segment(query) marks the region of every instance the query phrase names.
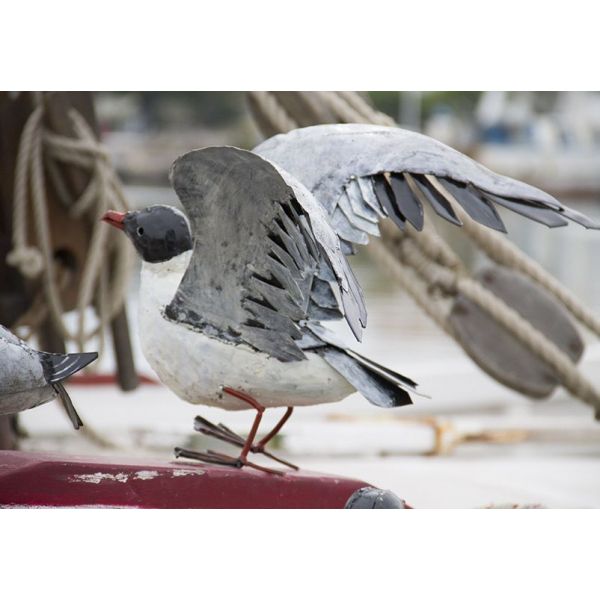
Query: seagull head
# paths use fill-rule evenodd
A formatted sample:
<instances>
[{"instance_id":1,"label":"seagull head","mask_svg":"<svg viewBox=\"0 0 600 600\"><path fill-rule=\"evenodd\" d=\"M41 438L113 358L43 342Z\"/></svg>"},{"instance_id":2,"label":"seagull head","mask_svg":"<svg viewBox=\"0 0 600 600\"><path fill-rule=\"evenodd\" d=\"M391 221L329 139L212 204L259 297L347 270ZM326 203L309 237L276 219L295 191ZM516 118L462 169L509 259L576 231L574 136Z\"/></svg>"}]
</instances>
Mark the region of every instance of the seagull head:
<instances>
[{"instance_id":1,"label":"seagull head","mask_svg":"<svg viewBox=\"0 0 600 600\"><path fill-rule=\"evenodd\" d=\"M102 220L123 231L133 243L142 260L153 263L163 262L192 249L192 239L189 227L186 219L182 212L171 206L157 205L137 211L121 212L111 210L105 213Z\"/></svg>"}]
</instances>

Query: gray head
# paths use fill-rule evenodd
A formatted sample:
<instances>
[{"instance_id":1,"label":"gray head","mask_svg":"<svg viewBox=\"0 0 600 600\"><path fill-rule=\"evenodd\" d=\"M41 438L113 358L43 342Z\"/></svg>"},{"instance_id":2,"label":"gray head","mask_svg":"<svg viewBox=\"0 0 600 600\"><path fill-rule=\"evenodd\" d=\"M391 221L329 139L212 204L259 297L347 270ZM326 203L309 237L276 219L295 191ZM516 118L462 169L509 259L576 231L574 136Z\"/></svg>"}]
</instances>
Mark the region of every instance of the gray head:
<instances>
[{"instance_id":1,"label":"gray head","mask_svg":"<svg viewBox=\"0 0 600 600\"><path fill-rule=\"evenodd\" d=\"M131 211L123 213L115 211L109 211L103 216L102 220L119 229L123 230L133 243L139 255L144 261L152 263L164 262L192 248L192 239L189 227L186 219L182 212L171 206L157 205L138 211Z\"/></svg>"}]
</instances>

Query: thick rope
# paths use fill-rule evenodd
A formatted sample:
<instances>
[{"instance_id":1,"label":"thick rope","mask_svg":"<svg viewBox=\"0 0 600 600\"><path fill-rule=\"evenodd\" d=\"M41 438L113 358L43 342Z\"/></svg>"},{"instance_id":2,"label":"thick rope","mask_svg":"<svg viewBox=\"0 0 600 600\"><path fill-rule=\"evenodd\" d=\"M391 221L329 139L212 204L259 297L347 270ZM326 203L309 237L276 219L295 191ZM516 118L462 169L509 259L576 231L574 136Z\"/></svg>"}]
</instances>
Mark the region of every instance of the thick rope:
<instances>
[{"instance_id":1,"label":"thick rope","mask_svg":"<svg viewBox=\"0 0 600 600\"><path fill-rule=\"evenodd\" d=\"M427 282L422 279L418 270L409 267L405 263L398 260L397 252L393 251L382 241L374 239L369 243L372 244L371 253L378 263L384 266L396 279L409 294L421 309L443 330L449 335L453 335L447 319L447 312L440 302L432 302L430 296L431 293L428 287Z\"/></svg>"},{"instance_id":2,"label":"thick rope","mask_svg":"<svg viewBox=\"0 0 600 600\"><path fill-rule=\"evenodd\" d=\"M42 278L48 314L54 326L65 341L75 341L81 351L87 341L97 336L102 348L104 343L103 335L106 325L123 306L132 262L131 249L120 238L110 239L108 230L100 221L101 216L107 209L128 210L118 179L108 162L108 155L80 114L72 108L69 114L73 124L76 137L72 138L55 134L46 130L43 124L44 107L42 96L37 96L37 105L25 124L20 140L15 173L13 213L13 248L7 257L7 262L18 269L28 279ZM92 233L77 299L78 324L75 332L71 333L63 321L63 310L50 237L46 192L45 165L52 165L47 170L51 175L61 201L68 207L71 215L80 218L86 217L92 225ZM89 183L78 199L70 198L56 162L80 166L92 172ZM99 319L98 325L87 331L85 325L86 309L91 303L95 303ZM31 202L36 246L27 246L28 224L28 207ZM104 260L108 249L116 253L115 270L109 274L109 261Z\"/></svg>"},{"instance_id":3,"label":"thick rope","mask_svg":"<svg viewBox=\"0 0 600 600\"><path fill-rule=\"evenodd\" d=\"M287 112L280 104L275 96L269 92L257 91L252 92L248 92L248 97L254 110L266 120L269 127L273 130L280 133L284 133L292 130L298 128L298 124Z\"/></svg>"},{"instance_id":4,"label":"thick rope","mask_svg":"<svg viewBox=\"0 0 600 600\"><path fill-rule=\"evenodd\" d=\"M491 293L480 283L471 277L459 258L429 224L420 233L407 227L403 235L381 222L382 241L372 240L367 247L380 263L389 269L422 309L447 333L460 343L448 320L448 301L445 307L439 295L451 300L458 292L472 300L557 373L562 384L570 392L595 408L597 419L600 415L600 394L580 372L568 356L517 312ZM559 300L576 319L600 336L600 319L579 302L571 292L509 242L475 222L438 183L435 177L428 176L430 180L450 202L463 224L464 231L474 243L494 261L521 272L535 281ZM353 92L316 92L340 122L363 122L385 125L396 125L391 118L373 109L360 95ZM278 103L274 95L264 92L269 98L269 106L275 106L278 113L284 112L287 118L292 118ZM265 102L262 107L267 110Z\"/></svg>"},{"instance_id":5,"label":"thick rope","mask_svg":"<svg viewBox=\"0 0 600 600\"><path fill-rule=\"evenodd\" d=\"M333 92L326 91L314 93L326 104L336 117L339 122L354 123L367 123L385 125L394 125L393 119L375 110L357 94L353 92Z\"/></svg>"},{"instance_id":6,"label":"thick rope","mask_svg":"<svg viewBox=\"0 0 600 600\"><path fill-rule=\"evenodd\" d=\"M479 306L531 351L554 369L560 376L562 385L573 394L595 408L597 412L600 408L600 395L591 383L581 374L568 356L517 312L505 303L501 301L478 281L470 277L466 271L446 266L435 260L437 249L431 246L431 239L428 244L421 245L417 243L418 237L399 237L391 252L386 248L384 257L378 243L375 249L376 256L389 268L398 265L401 270L393 269L394 273L421 307L450 335L456 339L456 335L452 330L447 320L447 315L440 302L432 301L431 296L437 288L448 297L453 297L460 293ZM406 270L401 265L408 265L422 282L411 282L406 286ZM423 294L423 281L427 286L428 295Z\"/></svg>"}]
</instances>

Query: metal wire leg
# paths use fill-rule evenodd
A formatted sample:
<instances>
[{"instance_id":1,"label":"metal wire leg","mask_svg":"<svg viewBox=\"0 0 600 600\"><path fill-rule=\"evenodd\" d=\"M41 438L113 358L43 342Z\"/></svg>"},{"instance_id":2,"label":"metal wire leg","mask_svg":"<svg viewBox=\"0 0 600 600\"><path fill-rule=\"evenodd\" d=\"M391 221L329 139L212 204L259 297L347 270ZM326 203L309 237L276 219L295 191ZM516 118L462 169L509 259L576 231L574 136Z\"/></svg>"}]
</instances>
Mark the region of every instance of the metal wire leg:
<instances>
[{"instance_id":1,"label":"metal wire leg","mask_svg":"<svg viewBox=\"0 0 600 600\"><path fill-rule=\"evenodd\" d=\"M259 453L294 470L298 470L297 466L274 455L265 449L266 444L278 433L290 417L293 411L293 407L288 407L285 413L272 430L257 443L254 443L265 407L249 395L237 390L225 387L223 391L251 405L257 412L250 433L246 439L234 432L222 423L217 425L200 416L196 417L194 421L194 429L202 434L210 436L241 448L240 456L236 459L229 456L211 451L204 453L179 448L175 448L176 456L196 459L217 464L224 464L240 468L245 465L259 468L254 463L250 463L247 458L249 453ZM279 473L279 471L260 467L260 470Z\"/></svg>"},{"instance_id":2,"label":"metal wire leg","mask_svg":"<svg viewBox=\"0 0 600 600\"><path fill-rule=\"evenodd\" d=\"M215 464L223 466L231 466L237 468L241 468L245 466L271 474L278 475L283 475L282 471L268 468L239 457L235 458L225 454L219 453L209 450L205 453L176 447L174 450L176 458L187 458L211 464Z\"/></svg>"}]
</instances>

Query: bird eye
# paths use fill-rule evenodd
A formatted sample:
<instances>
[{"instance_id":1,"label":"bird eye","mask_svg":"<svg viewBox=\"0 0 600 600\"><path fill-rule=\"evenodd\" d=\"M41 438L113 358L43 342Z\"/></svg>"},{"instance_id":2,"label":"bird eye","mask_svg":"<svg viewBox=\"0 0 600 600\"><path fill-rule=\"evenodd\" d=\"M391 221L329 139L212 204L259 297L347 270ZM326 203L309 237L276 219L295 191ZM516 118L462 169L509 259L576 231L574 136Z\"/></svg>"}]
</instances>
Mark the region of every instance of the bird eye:
<instances>
[{"instance_id":1,"label":"bird eye","mask_svg":"<svg viewBox=\"0 0 600 600\"><path fill-rule=\"evenodd\" d=\"M137 230L137 234L138 236L142 236L144 233L144 228L142 227L138 227Z\"/></svg>"}]
</instances>

